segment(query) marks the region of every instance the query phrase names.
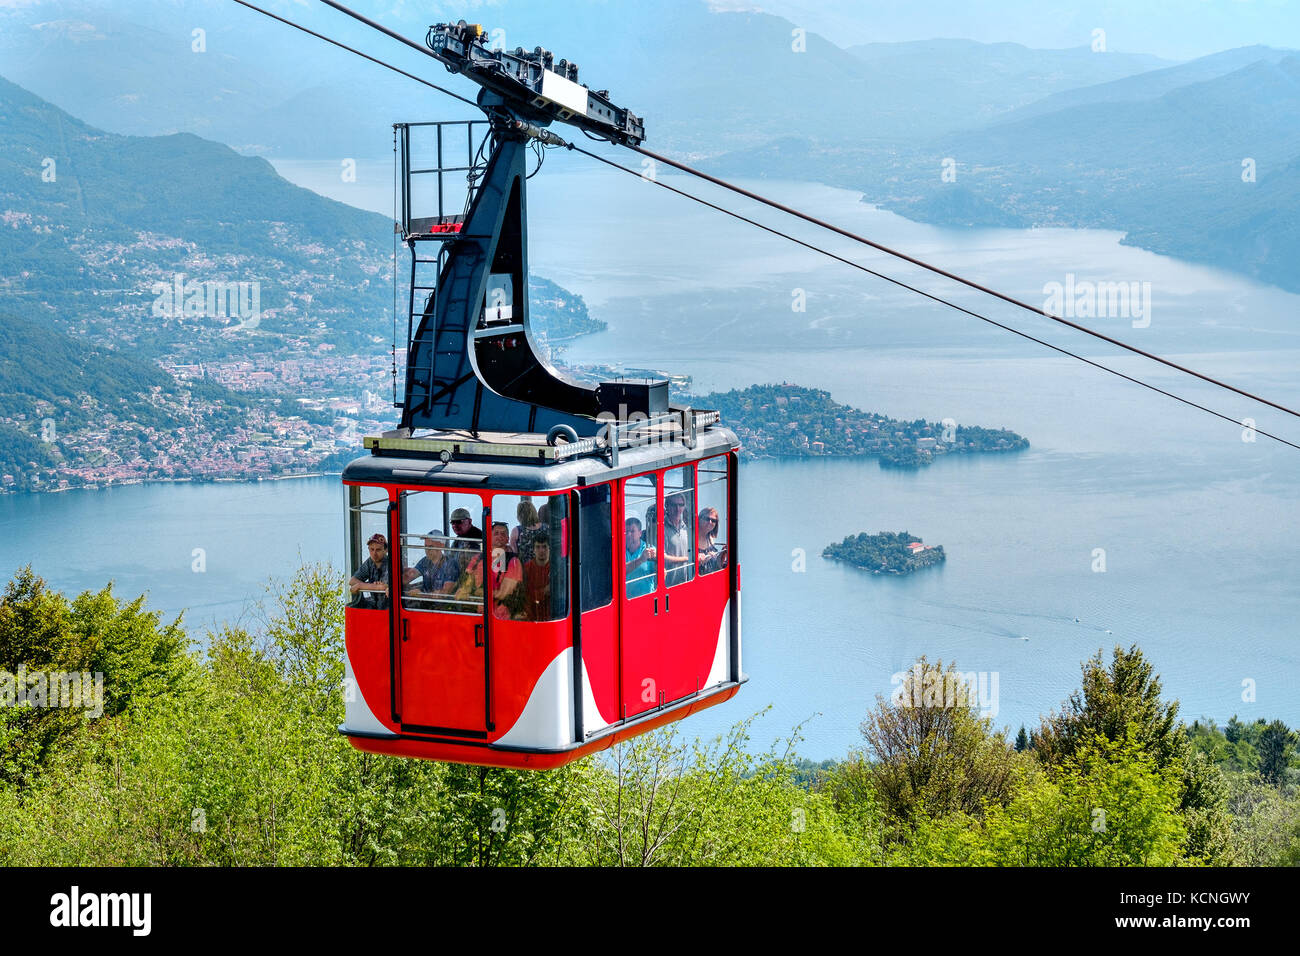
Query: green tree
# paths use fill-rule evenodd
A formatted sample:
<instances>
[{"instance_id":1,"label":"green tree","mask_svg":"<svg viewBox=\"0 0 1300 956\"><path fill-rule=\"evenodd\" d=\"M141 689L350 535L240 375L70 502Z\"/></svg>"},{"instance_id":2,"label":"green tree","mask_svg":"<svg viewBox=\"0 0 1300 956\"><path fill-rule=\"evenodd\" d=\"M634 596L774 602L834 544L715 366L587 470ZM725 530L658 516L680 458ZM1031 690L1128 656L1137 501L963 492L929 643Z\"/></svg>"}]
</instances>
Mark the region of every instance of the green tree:
<instances>
[{"instance_id":1,"label":"green tree","mask_svg":"<svg viewBox=\"0 0 1300 956\"><path fill-rule=\"evenodd\" d=\"M1162 700L1160 679L1140 649L1135 644L1126 650L1116 645L1108 668L1100 650L1083 667L1082 688L1071 695L1060 714L1053 715L1034 735L1035 748L1046 767L1061 768L1085 741L1100 737L1115 743L1129 737L1149 755L1161 771L1175 768L1181 777L1180 810L1184 815L1187 838L1186 854L1190 857L1223 862L1229 853L1229 824L1222 773L1202 755L1195 754L1186 729L1177 718L1178 702Z\"/></svg>"},{"instance_id":2,"label":"green tree","mask_svg":"<svg viewBox=\"0 0 1300 956\"><path fill-rule=\"evenodd\" d=\"M1253 772L1258 768L1259 760L1256 744L1264 725L1261 720L1245 725L1234 715L1222 730L1211 719L1203 724L1199 721L1194 722L1188 734L1193 746L1205 754L1210 761L1225 771L1244 772Z\"/></svg>"},{"instance_id":3,"label":"green tree","mask_svg":"<svg viewBox=\"0 0 1300 956\"><path fill-rule=\"evenodd\" d=\"M1237 856L1234 862L1242 865L1261 866L1300 866L1300 794L1285 795L1279 788L1263 781L1258 775L1237 774L1232 783L1229 801L1232 814L1233 841Z\"/></svg>"},{"instance_id":4,"label":"green tree","mask_svg":"<svg viewBox=\"0 0 1300 956\"><path fill-rule=\"evenodd\" d=\"M1290 753L1295 741L1295 735L1281 720L1275 720L1266 726L1260 734L1258 747L1260 776L1265 782L1280 788L1285 784L1290 761Z\"/></svg>"},{"instance_id":5,"label":"green tree","mask_svg":"<svg viewBox=\"0 0 1300 956\"><path fill-rule=\"evenodd\" d=\"M908 673L891 701L878 694L876 705L859 728L866 742L865 752L847 761L842 773L841 793L873 791L884 813L896 822L907 823L923 806L927 813L938 815L958 812L980 815L988 804L1004 804L1010 799L1013 779L1019 760L1003 735L993 731L991 718L978 717L968 684L952 664L945 669L941 660L932 665L923 655Z\"/></svg>"},{"instance_id":6,"label":"green tree","mask_svg":"<svg viewBox=\"0 0 1300 956\"><path fill-rule=\"evenodd\" d=\"M918 820L910 842L895 853L892 862L913 865L1112 866L1155 866L1181 863L1186 834L1178 803L1180 785L1175 771L1161 771L1138 740L1136 731L1116 742L1097 735L1087 736L1056 773L1028 775L1008 806L991 806L982 819L963 813L940 817L926 815Z\"/></svg>"},{"instance_id":7,"label":"green tree","mask_svg":"<svg viewBox=\"0 0 1300 956\"><path fill-rule=\"evenodd\" d=\"M589 789L583 801L592 820L588 843L573 861L608 866L695 865L846 865L863 860L866 847L876 842L871 815L860 808L848 815L840 814L829 794L800 787L793 781L799 767L793 755L794 735L782 751L755 755L747 748L753 716L711 741L687 743L672 726L614 746L599 764L601 772L588 778Z\"/></svg>"},{"instance_id":8,"label":"green tree","mask_svg":"<svg viewBox=\"0 0 1300 956\"><path fill-rule=\"evenodd\" d=\"M22 568L0 596L0 671L5 675L0 693L15 698L0 708L0 780L27 786L69 741L95 721L119 715L134 705L145 705L152 699L169 697L192 676L192 662L187 654L188 642L179 620L164 626L158 613L144 610L144 597L123 603L114 598L111 584L97 593L86 592L71 601L53 590L29 567ZM72 674L78 676L80 707L69 692ZM19 696L25 696L29 705L24 707Z\"/></svg>"},{"instance_id":9,"label":"green tree","mask_svg":"<svg viewBox=\"0 0 1300 956\"><path fill-rule=\"evenodd\" d=\"M1021 725L1015 740L1014 748L1018 752L1023 752L1029 749L1031 745L1025 726Z\"/></svg>"},{"instance_id":10,"label":"green tree","mask_svg":"<svg viewBox=\"0 0 1300 956\"><path fill-rule=\"evenodd\" d=\"M1242 734L1243 726L1235 714L1230 719L1224 730L1224 734L1229 743L1237 743Z\"/></svg>"},{"instance_id":11,"label":"green tree","mask_svg":"<svg viewBox=\"0 0 1300 956\"><path fill-rule=\"evenodd\" d=\"M1100 651L1084 665L1081 689L1072 693L1060 714L1052 716L1035 735L1035 748L1045 763L1060 765L1089 737L1098 735L1115 742L1125 735L1130 724L1134 724L1138 742L1163 767L1182 753L1183 739L1177 718L1178 702L1164 702L1161 697L1161 684L1152 665L1134 644L1127 651L1116 645L1108 669Z\"/></svg>"},{"instance_id":12,"label":"green tree","mask_svg":"<svg viewBox=\"0 0 1300 956\"><path fill-rule=\"evenodd\" d=\"M591 770L590 763L580 763L545 772L458 765L442 766L430 813L423 823L429 838L428 864L474 866L528 866L556 864L584 840L590 820L580 795Z\"/></svg>"}]
</instances>

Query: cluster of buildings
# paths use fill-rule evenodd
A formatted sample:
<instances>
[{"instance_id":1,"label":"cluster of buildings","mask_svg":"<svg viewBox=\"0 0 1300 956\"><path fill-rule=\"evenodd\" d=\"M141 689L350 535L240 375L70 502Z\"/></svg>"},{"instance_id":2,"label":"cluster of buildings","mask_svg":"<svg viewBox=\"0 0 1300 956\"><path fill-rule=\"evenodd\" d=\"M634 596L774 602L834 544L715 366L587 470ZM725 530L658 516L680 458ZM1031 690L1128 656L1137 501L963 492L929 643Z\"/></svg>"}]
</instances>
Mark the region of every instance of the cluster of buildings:
<instances>
[{"instance_id":1,"label":"cluster of buildings","mask_svg":"<svg viewBox=\"0 0 1300 956\"><path fill-rule=\"evenodd\" d=\"M361 453L362 436L392 427L393 407L377 393L363 389L361 398L339 397L294 400L289 408L271 401L246 408L216 405L229 414L214 417L214 403L191 400L185 391L180 405L167 408L185 423L165 428L131 421L127 409L120 415L91 416L94 426L81 428L55 427L41 446L40 461L9 461L0 479L0 490L50 491L157 480L249 480L338 470L349 459ZM32 422L13 422L29 432Z\"/></svg>"},{"instance_id":2,"label":"cluster of buildings","mask_svg":"<svg viewBox=\"0 0 1300 956\"><path fill-rule=\"evenodd\" d=\"M1008 451L1027 447L1027 442L1013 432L980 428L958 428L950 419L944 423L896 420L833 402L827 392L787 384L752 387L741 391L705 396L695 403L701 407L719 407L725 423L738 434L749 457L858 456L878 456L887 462L910 465L924 464L945 453L977 451Z\"/></svg>"},{"instance_id":3,"label":"cluster of buildings","mask_svg":"<svg viewBox=\"0 0 1300 956\"><path fill-rule=\"evenodd\" d=\"M306 357L263 358L256 361L241 359L184 364L174 363L163 366L180 382L208 382L239 392L281 392L293 396L329 394L329 392L356 393L363 405L367 403L366 395L380 396L389 377L391 357L380 354L339 357L331 354L334 350L330 343L322 343L314 350L318 355Z\"/></svg>"}]
</instances>

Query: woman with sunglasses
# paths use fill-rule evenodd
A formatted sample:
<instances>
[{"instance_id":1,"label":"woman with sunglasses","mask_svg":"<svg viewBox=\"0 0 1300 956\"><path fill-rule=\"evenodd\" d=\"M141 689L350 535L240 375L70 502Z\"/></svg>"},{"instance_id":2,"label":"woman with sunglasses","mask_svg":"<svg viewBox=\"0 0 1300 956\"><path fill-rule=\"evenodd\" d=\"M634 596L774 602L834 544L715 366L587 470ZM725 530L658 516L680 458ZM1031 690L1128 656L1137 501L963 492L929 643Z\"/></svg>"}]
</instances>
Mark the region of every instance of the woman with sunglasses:
<instances>
[{"instance_id":1,"label":"woman with sunglasses","mask_svg":"<svg viewBox=\"0 0 1300 956\"><path fill-rule=\"evenodd\" d=\"M699 568L701 574L708 574L726 567L728 558L726 545L719 547L716 543L716 538L719 532L719 515L714 507L704 507L698 514L697 533Z\"/></svg>"}]
</instances>

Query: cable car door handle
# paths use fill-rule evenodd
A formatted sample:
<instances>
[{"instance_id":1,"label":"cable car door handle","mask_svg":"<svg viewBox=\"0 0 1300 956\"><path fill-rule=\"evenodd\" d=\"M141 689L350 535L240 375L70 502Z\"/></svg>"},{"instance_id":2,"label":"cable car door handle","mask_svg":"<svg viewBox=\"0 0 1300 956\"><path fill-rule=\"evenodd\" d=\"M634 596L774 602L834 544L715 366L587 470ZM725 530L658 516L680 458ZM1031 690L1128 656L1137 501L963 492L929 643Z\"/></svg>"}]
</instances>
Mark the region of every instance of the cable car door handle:
<instances>
[{"instance_id":1,"label":"cable car door handle","mask_svg":"<svg viewBox=\"0 0 1300 956\"><path fill-rule=\"evenodd\" d=\"M409 640L409 621L403 618L402 625L402 641L405 642Z\"/></svg>"},{"instance_id":2,"label":"cable car door handle","mask_svg":"<svg viewBox=\"0 0 1300 956\"><path fill-rule=\"evenodd\" d=\"M659 600L657 596L654 600L654 615L657 616L659 612L658 608Z\"/></svg>"},{"instance_id":3,"label":"cable car door handle","mask_svg":"<svg viewBox=\"0 0 1300 956\"><path fill-rule=\"evenodd\" d=\"M483 624L479 623L475 625L474 632L474 647L483 647L484 645L482 638L483 628Z\"/></svg>"},{"instance_id":4,"label":"cable car door handle","mask_svg":"<svg viewBox=\"0 0 1300 956\"><path fill-rule=\"evenodd\" d=\"M668 613L670 609L669 601L670 599L670 595L666 594L664 598L664 605L665 613Z\"/></svg>"}]
</instances>

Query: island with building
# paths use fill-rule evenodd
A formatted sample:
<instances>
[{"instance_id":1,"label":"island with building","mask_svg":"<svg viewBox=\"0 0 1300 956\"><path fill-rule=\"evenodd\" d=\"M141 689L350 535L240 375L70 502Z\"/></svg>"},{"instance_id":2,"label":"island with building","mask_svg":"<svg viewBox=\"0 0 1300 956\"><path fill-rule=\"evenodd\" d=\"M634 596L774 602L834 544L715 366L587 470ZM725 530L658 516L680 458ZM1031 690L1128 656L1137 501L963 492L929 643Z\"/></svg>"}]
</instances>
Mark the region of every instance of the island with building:
<instances>
[{"instance_id":1,"label":"island with building","mask_svg":"<svg viewBox=\"0 0 1300 956\"><path fill-rule=\"evenodd\" d=\"M824 557L844 562L876 574L908 574L922 568L939 564L947 560L942 545L929 546L920 539L904 531L873 534L863 533L847 536L841 543L828 545L823 552Z\"/></svg>"},{"instance_id":2,"label":"island with building","mask_svg":"<svg viewBox=\"0 0 1300 956\"><path fill-rule=\"evenodd\" d=\"M761 385L698 396L681 397L696 408L720 410L723 423L735 431L742 444L742 454L748 458L817 457L877 457L882 467L921 468L946 455L1017 452L1029 448L1029 441L1011 430L961 424L951 417L935 422L919 419L907 422L835 402L828 391L786 383Z\"/></svg>"}]
</instances>

